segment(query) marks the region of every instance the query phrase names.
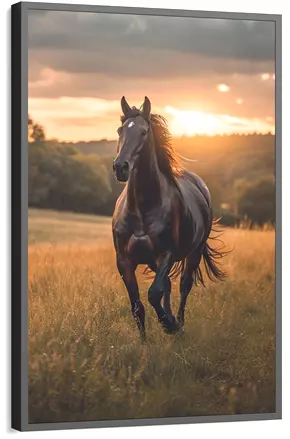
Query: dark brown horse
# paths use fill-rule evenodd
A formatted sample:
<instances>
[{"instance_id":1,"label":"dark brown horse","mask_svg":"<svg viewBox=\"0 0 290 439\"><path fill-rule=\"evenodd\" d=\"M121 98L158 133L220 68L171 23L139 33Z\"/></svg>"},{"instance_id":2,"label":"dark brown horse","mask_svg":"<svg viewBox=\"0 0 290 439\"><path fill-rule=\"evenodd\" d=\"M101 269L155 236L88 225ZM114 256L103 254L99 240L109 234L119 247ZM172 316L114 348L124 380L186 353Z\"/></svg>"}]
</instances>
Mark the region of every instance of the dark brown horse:
<instances>
[{"instance_id":1,"label":"dark brown horse","mask_svg":"<svg viewBox=\"0 0 290 439\"><path fill-rule=\"evenodd\" d=\"M157 274L148 292L149 303L154 307L159 321L167 333L173 333L183 326L186 300L193 284L204 283L200 265L203 258L207 275L212 280L223 278L224 274L217 266L216 259L222 257L223 253L210 247L208 241L213 224L210 195L207 187L199 176L180 168L171 144L171 137L164 118L151 112L151 104L146 96L141 110L129 106L124 96L121 103L123 114L121 118L122 124L118 130L119 138L116 158L113 165L114 172L118 180L127 183L116 204L113 219L113 235L118 269L128 291L133 315L137 323L142 338L145 338L145 310L140 298L135 272L138 264L146 264L147 268ZM176 321L172 313L170 303L171 282L169 278L181 273L180 288L180 304ZM163 307L161 303L163 297Z\"/></svg>"}]
</instances>

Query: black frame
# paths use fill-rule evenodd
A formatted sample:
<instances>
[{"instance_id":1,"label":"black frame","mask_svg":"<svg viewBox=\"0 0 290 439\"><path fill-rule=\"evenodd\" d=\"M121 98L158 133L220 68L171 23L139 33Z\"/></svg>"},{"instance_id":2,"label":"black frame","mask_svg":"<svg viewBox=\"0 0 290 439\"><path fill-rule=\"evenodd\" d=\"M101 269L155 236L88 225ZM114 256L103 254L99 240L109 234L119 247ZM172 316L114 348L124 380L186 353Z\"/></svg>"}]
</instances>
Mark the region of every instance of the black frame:
<instances>
[{"instance_id":1,"label":"black frame","mask_svg":"<svg viewBox=\"0 0 290 439\"><path fill-rule=\"evenodd\" d=\"M66 4L21 2L12 5L12 48L12 91L11 95L12 105L12 291L12 428L21 431L130 426L158 425L260 420L281 419L282 415L282 255L282 68L282 15L196 11L191 10L157 9ZM28 13L30 9L61 11L94 12L102 13L212 18L237 19L275 22L276 63L275 68L275 137L276 159L276 240L275 264L276 268L276 413L270 413L239 415L220 415L168 418L139 419L108 421L93 421L28 424L28 370L27 366L28 354L28 284L27 280L28 268L28 177L27 119L28 115Z\"/></svg>"}]
</instances>

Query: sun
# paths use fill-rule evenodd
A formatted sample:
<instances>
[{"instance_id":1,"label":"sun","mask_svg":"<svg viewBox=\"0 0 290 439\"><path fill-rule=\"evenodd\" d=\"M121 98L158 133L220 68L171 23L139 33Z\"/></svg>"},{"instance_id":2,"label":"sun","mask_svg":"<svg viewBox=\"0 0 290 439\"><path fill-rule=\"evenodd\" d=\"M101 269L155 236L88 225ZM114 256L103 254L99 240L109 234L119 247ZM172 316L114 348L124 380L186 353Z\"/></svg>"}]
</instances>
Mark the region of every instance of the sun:
<instances>
[{"instance_id":1,"label":"sun","mask_svg":"<svg viewBox=\"0 0 290 439\"><path fill-rule=\"evenodd\" d=\"M172 116L173 116L171 123L172 132L173 131L177 132L182 135L184 134L190 136L197 134L215 135L222 127L219 118L214 115L206 113L199 111L188 111L178 110L172 107L168 106L164 110Z\"/></svg>"},{"instance_id":2,"label":"sun","mask_svg":"<svg viewBox=\"0 0 290 439\"><path fill-rule=\"evenodd\" d=\"M261 118L256 118L252 119L225 114L218 114L208 113L200 111L180 110L170 106L166 106L164 110L169 116L169 123L172 134L177 137L185 135L189 136L198 135L204 135L211 136L228 134L233 133L241 133L258 132L263 133L274 132L274 119L270 116L263 119ZM235 102L242 104L243 103L243 99L239 99Z\"/></svg>"}]
</instances>

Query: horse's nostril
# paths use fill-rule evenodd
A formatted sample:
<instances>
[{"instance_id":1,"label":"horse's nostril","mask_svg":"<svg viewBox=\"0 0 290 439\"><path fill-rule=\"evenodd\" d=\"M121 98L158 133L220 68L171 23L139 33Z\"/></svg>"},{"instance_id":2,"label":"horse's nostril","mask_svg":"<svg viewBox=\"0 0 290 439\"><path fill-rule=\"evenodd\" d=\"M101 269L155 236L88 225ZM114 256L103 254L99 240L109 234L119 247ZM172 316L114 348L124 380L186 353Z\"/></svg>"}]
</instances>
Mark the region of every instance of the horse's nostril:
<instances>
[{"instance_id":1,"label":"horse's nostril","mask_svg":"<svg viewBox=\"0 0 290 439\"><path fill-rule=\"evenodd\" d=\"M119 181L127 181L127 180L129 173L129 169L130 167L128 162L126 161L125 161L121 163L117 160L113 162L113 171Z\"/></svg>"}]
</instances>

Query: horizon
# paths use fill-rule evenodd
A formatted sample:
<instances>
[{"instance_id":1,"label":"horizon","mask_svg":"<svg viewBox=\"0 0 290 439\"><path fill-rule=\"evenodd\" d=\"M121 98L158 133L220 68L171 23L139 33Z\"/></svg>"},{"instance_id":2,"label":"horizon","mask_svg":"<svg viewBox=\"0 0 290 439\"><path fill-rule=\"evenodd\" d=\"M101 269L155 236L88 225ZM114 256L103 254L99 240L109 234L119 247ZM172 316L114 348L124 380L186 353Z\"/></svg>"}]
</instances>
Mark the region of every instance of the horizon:
<instances>
[{"instance_id":1,"label":"horizon","mask_svg":"<svg viewBox=\"0 0 290 439\"><path fill-rule=\"evenodd\" d=\"M274 137L276 132L262 132L254 131L252 132L235 132L216 134L212 135L206 134L194 134L190 135L184 134L180 136L172 136L172 141L177 140L184 140L193 138L198 137L209 137L207 138L238 136L266 136L270 135ZM55 141L59 143L72 143L74 144L81 143L108 142L117 142L119 138L94 138L86 140L80 138L76 140L66 140L60 139L54 136L50 137L45 137L45 141L49 142L53 142Z\"/></svg>"}]
</instances>

